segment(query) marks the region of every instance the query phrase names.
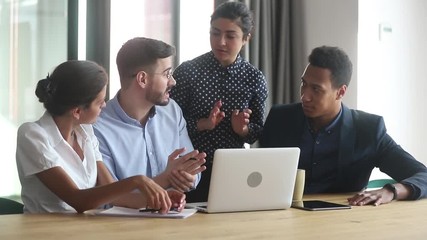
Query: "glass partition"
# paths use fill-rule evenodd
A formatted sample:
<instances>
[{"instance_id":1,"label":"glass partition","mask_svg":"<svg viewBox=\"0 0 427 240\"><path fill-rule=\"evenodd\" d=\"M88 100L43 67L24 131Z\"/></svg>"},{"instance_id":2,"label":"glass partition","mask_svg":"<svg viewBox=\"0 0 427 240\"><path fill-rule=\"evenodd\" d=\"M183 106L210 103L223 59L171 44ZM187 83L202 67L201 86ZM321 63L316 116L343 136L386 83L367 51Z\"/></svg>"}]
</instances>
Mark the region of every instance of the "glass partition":
<instances>
[{"instance_id":1,"label":"glass partition","mask_svg":"<svg viewBox=\"0 0 427 240\"><path fill-rule=\"evenodd\" d=\"M51 72L53 67L66 60L67 48L67 0L61 0L51 1L47 0L0 0L0 63L0 94L1 98L0 105L0 128L4 136L0 139L2 157L0 171L0 196L20 194L20 185L16 169L15 153L16 149L16 132L19 125L24 122L37 120L43 113L43 106L38 101L34 93L37 81Z\"/></svg>"},{"instance_id":2,"label":"glass partition","mask_svg":"<svg viewBox=\"0 0 427 240\"><path fill-rule=\"evenodd\" d=\"M0 196L20 194L20 185L16 168L15 154L16 150L16 136L17 128L24 122L37 120L44 112L43 107L34 94L37 82L48 74L60 63L67 60L67 27L69 19L67 6L69 1L78 1L79 18L78 23L78 59L85 59L86 20L92 16L86 14L86 0L0 0L0 120L0 128L4 134L0 141L2 153L0 172ZM112 0L111 5L110 60L110 97L114 96L120 87L115 59L117 53L122 44L129 39L138 36L143 36L159 39L176 46L180 57L179 62L193 58L210 50L209 39L210 16L213 10L214 0L119 0Z\"/></svg>"}]
</instances>

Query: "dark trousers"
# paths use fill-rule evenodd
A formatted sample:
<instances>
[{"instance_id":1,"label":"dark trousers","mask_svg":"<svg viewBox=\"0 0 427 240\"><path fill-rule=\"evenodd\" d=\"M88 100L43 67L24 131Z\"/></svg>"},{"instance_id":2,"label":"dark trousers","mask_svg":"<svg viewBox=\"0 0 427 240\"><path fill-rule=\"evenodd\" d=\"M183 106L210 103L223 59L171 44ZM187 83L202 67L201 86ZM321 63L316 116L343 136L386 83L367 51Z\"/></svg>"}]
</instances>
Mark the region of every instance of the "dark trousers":
<instances>
[{"instance_id":1,"label":"dark trousers","mask_svg":"<svg viewBox=\"0 0 427 240\"><path fill-rule=\"evenodd\" d=\"M188 203L195 202L207 202L208 198L209 189L211 176L212 166L212 164L205 163L207 168L204 172L202 172L201 180L195 190L189 191L191 192L186 193L186 200Z\"/></svg>"}]
</instances>

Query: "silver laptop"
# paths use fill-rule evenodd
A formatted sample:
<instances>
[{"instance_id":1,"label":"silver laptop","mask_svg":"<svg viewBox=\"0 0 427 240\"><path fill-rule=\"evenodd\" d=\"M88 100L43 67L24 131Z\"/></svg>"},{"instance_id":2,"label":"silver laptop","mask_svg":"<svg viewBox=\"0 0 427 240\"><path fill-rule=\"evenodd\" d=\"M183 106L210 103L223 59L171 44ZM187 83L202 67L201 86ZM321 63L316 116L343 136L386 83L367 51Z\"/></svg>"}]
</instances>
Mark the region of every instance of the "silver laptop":
<instances>
[{"instance_id":1,"label":"silver laptop","mask_svg":"<svg viewBox=\"0 0 427 240\"><path fill-rule=\"evenodd\" d=\"M300 148L263 148L241 149L219 149L215 151L208 198L208 202L200 203L188 203L186 207L193 207L203 212L213 213L222 212L252 211L261 210L286 209L291 207L293 191L300 152Z\"/></svg>"}]
</instances>

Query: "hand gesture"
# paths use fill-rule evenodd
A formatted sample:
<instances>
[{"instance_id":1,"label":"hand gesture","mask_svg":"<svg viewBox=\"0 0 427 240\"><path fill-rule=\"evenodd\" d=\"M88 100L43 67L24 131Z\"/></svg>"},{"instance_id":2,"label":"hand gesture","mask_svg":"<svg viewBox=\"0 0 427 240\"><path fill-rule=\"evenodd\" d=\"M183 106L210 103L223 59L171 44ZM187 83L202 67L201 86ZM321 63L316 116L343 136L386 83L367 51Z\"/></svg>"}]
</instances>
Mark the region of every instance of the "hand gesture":
<instances>
[{"instance_id":1,"label":"hand gesture","mask_svg":"<svg viewBox=\"0 0 427 240\"><path fill-rule=\"evenodd\" d=\"M173 207L176 211L181 212L184 208L186 203L185 198L186 197L184 193L176 191L177 190L169 190L167 192L170 199L171 199L172 205L172 209Z\"/></svg>"},{"instance_id":2,"label":"hand gesture","mask_svg":"<svg viewBox=\"0 0 427 240\"><path fill-rule=\"evenodd\" d=\"M375 206L382 204L390 203L393 199L393 192L390 191L386 189L382 188L383 189L379 189L371 191L364 191L357 194L347 199L350 205L354 205L361 206L369 204L373 204Z\"/></svg>"},{"instance_id":3,"label":"hand gesture","mask_svg":"<svg viewBox=\"0 0 427 240\"><path fill-rule=\"evenodd\" d=\"M252 112L250 109L244 109L243 111L235 110L233 110L231 118L231 123L233 131L237 134L242 137L244 137L248 134L249 130L248 125L250 121L249 119Z\"/></svg>"},{"instance_id":4,"label":"hand gesture","mask_svg":"<svg viewBox=\"0 0 427 240\"><path fill-rule=\"evenodd\" d=\"M206 166L202 166L206 161L205 159L206 155L204 152L200 153L196 150L195 150L182 156L179 155L184 152L185 148L175 150L168 158L168 163L167 167L165 171L170 186L179 191L184 192L189 191L194 185L196 179L196 175L206 169Z\"/></svg>"},{"instance_id":5,"label":"hand gesture","mask_svg":"<svg viewBox=\"0 0 427 240\"><path fill-rule=\"evenodd\" d=\"M200 131L207 130L211 130L215 128L224 118L225 116L225 112L221 111L222 104L221 100L218 100L214 105L212 109L208 118L201 118L197 123L197 129Z\"/></svg>"},{"instance_id":6,"label":"hand gesture","mask_svg":"<svg viewBox=\"0 0 427 240\"><path fill-rule=\"evenodd\" d=\"M167 191L165 190L151 179L145 176L139 176L138 181L138 188L142 194L146 197L147 207L148 208L155 209L159 209L160 214L161 213L167 213L171 207L172 203Z\"/></svg>"}]
</instances>

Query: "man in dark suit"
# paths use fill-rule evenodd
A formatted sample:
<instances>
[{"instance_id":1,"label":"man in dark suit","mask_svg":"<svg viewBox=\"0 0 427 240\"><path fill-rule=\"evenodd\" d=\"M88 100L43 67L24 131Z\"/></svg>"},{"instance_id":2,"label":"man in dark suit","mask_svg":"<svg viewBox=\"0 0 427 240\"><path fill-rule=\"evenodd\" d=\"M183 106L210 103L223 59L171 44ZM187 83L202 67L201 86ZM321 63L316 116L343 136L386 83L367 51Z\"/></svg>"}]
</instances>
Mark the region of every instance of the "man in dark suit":
<instances>
[{"instance_id":1,"label":"man in dark suit","mask_svg":"<svg viewBox=\"0 0 427 240\"><path fill-rule=\"evenodd\" d=\"M350 192L362 191L348 199L349 203L353 205L380 204L388 203L393 200L416 199L427 197L427 168L399 146L387 133L383 117L347 108L342 102L342 98L345 94L351 78L352 70L352 63L344 51L336 47L323 46L314 49L309 57L309 62L301 78L301 103L273 106L268 115L260 142L260 147L299 147L301 151L299 167L306 170L305 193ZM375 166L398 182L394 184L387 184L381 189L370 191L363 191L367 185L371 172Z\"/></svg>"}]
</instances>

